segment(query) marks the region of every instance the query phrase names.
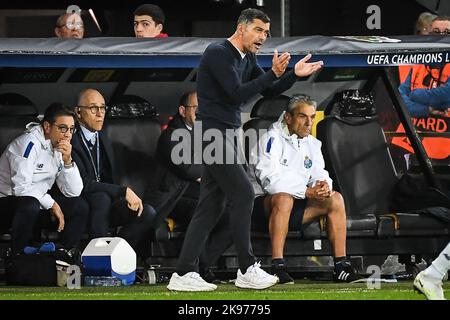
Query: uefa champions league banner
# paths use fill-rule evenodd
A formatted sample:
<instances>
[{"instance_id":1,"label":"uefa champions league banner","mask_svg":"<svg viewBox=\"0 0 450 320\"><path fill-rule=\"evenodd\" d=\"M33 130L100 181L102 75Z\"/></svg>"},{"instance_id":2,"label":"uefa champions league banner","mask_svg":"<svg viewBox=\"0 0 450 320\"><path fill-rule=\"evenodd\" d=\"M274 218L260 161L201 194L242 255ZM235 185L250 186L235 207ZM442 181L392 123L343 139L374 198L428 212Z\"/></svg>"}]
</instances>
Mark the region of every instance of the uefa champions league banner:
<instances>
[{"instance_id":1,"label":"uefa champions league banner","mask_svg":"<svg viewBox=\"0 0 450 320\"><path fill-rule=\"evenodd\" d=\"M447 52L411 53L396 53L374 54L360 54L354 53L342 54L315 54L310 61L317 61L322 60L324 63L324 67L371 67L394 66L404 65L425 64L435 64L450 63L450 50ZM259 57L260 65L264 67L270 67L272 57ZM294 64L300 57L293 55L291 60Z\"/></svg>"},{"instance_id":2,"label":"uefa champions league banner","mask_svg":"<svg viewBox=\"0 0 450 320\"><path fill-rule=\"evenodd\" d=\"M140 41L134 38L88 38L79 40L51 38L41 39L20 39L6 38L0 39L0 66L7 67L52 67L159 68L196 68L204 51L210 43L224 39L210 38L192 38L186 37L157 39L159 41ZM336 37L313 36L303 37L269 38L258 54L258 60L261 67L270 68L275 48L279 53L288 52L292 55L290 66L310 52L312 56L312 61L324 60L324 67L374 67L419 64L450 63L450 37L434 36L400 36L395 39L384 37Z\"/></svg>"}]
</instances>

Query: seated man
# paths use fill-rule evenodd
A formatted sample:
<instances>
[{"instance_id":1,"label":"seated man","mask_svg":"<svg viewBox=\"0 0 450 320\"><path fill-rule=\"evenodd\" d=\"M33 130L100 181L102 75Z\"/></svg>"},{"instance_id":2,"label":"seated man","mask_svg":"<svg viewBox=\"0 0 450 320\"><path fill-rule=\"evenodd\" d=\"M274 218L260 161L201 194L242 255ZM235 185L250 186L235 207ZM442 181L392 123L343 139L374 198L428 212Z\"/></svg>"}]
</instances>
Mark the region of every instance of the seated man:
<instances>
[{"instance_id":1,"label":"seated man","mask_svg":"<svg viewBox=\"0 0 450 320\"><path fill-rule=\"evenodd\" d=\"M54 31L56 36L59 38L75 38L82 39L84 36L84 26L83 21L80 15L76 13L67 13L58 17Z\"/></svg>"},{"instance_id":2,"label":"seated man","mask_svg":"<svg viewBox=\"0 0 450 320\"><path fill-rule=\"evenodd\" d=\"M192 131L196 117L195 112L198 104L196 92L189 92L182 95L179 102L178 111L169 123L167 128L163 130L159 138L156 155L158 162L158 168L152 181L151 186L146 192L144 197L146 202L150 203L157 211L157 218L156 225L159 225L169 216L174 219L176 223L186 227L192 216L198 199L199 191L200 179L202 172L202 164L187 163L175 164L172 160L172 150L180 142L171 140L172 134L177 129L185 130L191 138L192 146L188 145L190 150L193 145L193 140Z\"/></svg>"},{"instance_id":3,"label":"seated man","mask_svg":"<svg viewBox=\"0 0 450 320\"><path fill-rule=\"evenodd\" d=\"M176 226L186 229L192 217L199 198L200 184L202 172L202 164L194 164L194 143L193 128L196 117L195 113L198 105L197 94L194 90L183 94L180 99L177 113L173 117L168 126L162 133L158 141L157 153L158 167L149 189L145 192L144 202L153 206L158 214L154 224L156 229L168 216L174 220ZM200 272L202 276L207 273L209 268L231 244L231 236L228 224L228 214L223 214L200 259ZM177 130L187 134L182 139L189 137L188 141L181 141L182 145L190 151L190 162L175 163L171 152L181 143L177 140L172 141L172 134Z\"/></svg>"},{"instance_id":4,"label":"seated man","mask_svg":"<svg viewBox=\"0 0 450 320\"><path fill-rule=\"evenodd\" d=\"M272 245L272 273L279 277L279 283L294 283L293 279L286 271L286 264L283 258L284 246L289 227L297 228L322 216L327 216L327 232L332 246L335 265L333 277L335 281L348 282L357 280L357 275L346 256L346 215L343 198L339 193L332 190L332 181L324 167L324 162L321 150L321 142L312 136L311 132L316 112L316 102L303 95L298 95L290 99L287 108L278 121L271 126L268 132L261 137L259 144L252 149L250 157L249 174L255 190L256 198L254 204L253 221L260 220L267 221Z\"/></svg>"},{"instance_id":5,"label":"seated man","mask_svg":"<svg viewBox=\"0 0 450 320\"><path fill-rule=\"evenodd\" d=\"M26 132L11 142L0 157L0 206L2 210L0 217L0 230L5 231L11 227L12 237L12 250L14 254L22 253L25 247L29 246L33 236L33 232L41 214L52 215L58 224L57 230L61 233L61 241L66 253L73 256L85 227L88 214L88 205L80 196L83 187L83 183L77 165L72 161L71 154L72 147L70 143L74 129L74 113L59 103L54 103L47 108L41 123L28 123ZM60 192L51 195L49 191L55 183Z\"/></svg>"},{"instance_id":6,"label":"seated man","mask_svg":"<svg viewBox=\"0 0 450 320\"><path fill-rule=\"evenodd\" d=\"M130 187L122 186L116 183L115 172L115 164L111 142L102 130L106 111L105 101L103 97L96 89L85 89L79 95L76 111L78 121L76 125L77 130L72 139L73 148L72 155L79 168L84 185L82 196L89 203L90 211L90 218L88 226L90 237L94 238L107 236L110 226L121 226L118 236L124 238L138 253L142 257L147 254L140 250L146 247L138 247L145 236L149 237L155 213L151 206L143 204L141 200Z\"/></svg>"},{"instance_id":7,"label":"seated man","mask_svg":"<svg viewBox=\"0 0 450 320\"><path fill-rule=\"evenodd\" d=\"M165 17L164 13L160 7L156 5L150 4L143 4L137 8L134 12L134 30L136 38L165 38L169 36L165 33L162 33L164 22L165 24Z\"/></svg>"}]
</instances>

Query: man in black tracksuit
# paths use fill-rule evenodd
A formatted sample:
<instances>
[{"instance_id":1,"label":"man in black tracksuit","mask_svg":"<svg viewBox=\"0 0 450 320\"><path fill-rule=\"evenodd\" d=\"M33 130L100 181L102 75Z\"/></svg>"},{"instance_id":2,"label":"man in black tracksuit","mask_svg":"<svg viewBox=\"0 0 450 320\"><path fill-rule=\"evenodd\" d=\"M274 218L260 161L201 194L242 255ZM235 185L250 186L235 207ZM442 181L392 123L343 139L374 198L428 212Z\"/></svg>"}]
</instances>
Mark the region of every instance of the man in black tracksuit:
<instances>
[{"instance_id":1,"label":"man in black tracksuit","mask_svg":"<svg viewBox=\"0 0 450 320\"><path fill-rule=\"evenodd\" d=\"M278 51L274 52L272 67L267 73L259 66L255 54L268 37L270 20L266 14L256 9L245 9L240 15L235 33L226 40L210 44L205 51L200 62L197 78L197 88L199 104L199 116L202 121L203 131L210 129L220 130L225 153L236 158L241 147L239 142L227 140L225 134L226 129L237 130L241 126L240 114L242 105L257 94L274 95L281 93L291 87L300 76L307 76L321 68L322 62L307 63L311 56L309 55L296 63L292 71L285 72L291 56L286 52L278 56ZM224 164L226 160L213 162L207 161L204 154L204 171L202 176L199 202L186 234L177 265L167 288L174 291L211 291L217 288L214 284L207 283L198 274L198 259L210 233L219 220L226 202L230 201L230 226L240 268L237 273L236 286L242 288L265 289L275 284L279 279L261 270L259 263L255 263L250 240L250 227L254 196L254 191L244 168L238 161ZM212 143L203 143L204 153L211 149Z\"/></svg>"}]
</instances>

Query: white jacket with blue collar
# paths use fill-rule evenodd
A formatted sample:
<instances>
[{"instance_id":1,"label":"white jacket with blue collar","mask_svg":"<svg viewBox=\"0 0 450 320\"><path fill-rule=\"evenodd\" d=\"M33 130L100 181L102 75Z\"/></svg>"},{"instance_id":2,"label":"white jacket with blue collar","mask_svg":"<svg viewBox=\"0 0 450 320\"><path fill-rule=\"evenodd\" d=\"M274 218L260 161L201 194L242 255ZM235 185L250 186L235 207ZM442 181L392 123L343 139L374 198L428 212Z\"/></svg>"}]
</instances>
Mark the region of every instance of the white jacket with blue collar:
<instances>
[{"instance_id":1,"label":"white jacket with blue collar","mask_svg":"<svg viewBox=\"0 0 450 320\"><path fill-rule=\"evenodd\" d=\"M31 123L26 126L26 132L11 142L3 153L0 158L0 198L11 195L18 196L30 196L35 198L40 202L41 208L48 210L53 206L54 202L53 198L47 193L52 186L56 182L62 194L68 197L80 196L83 187L83 183L75 163L70 168L66 168L62 159L62 154L58 151L53 149L50 140L46 140L44 134L42 126L37 123Z\"/></svg>"},{"instance_id":2,"label":"white jacket with blue collar","mask_svg":"<svg viewBox=\"0 0 450 320\"><path fill-rule=\"evenodd\" d=\"M290 135L287 126L284 121L284 113L280 116L279 120L271 125L267 133L261 136L258 143L250 152L249 176L254 188L256 197L266 194L287 193L298 199L304 199L307 187L313 187L318 180L325 180L332 190L332 181L324 167L324 161L321 149L321 142L310 134L304 138L300 138L295 134Z\"/></svg>"}]
</instances>

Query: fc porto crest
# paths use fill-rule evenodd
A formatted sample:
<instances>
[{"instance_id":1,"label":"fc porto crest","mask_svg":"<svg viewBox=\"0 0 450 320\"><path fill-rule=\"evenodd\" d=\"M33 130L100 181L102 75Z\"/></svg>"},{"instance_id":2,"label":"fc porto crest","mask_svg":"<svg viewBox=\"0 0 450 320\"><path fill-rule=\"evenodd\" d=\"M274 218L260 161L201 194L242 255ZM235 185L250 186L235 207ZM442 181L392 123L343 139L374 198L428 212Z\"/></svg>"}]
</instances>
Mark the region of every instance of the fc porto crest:
<instances>
[{"instance_id":1,"label":"fc porto crest","mask_svg":"<svg viewBox=\"0 0 450 320\"><path fill-rule=\"evenodd\" d=\"M307 156L305 156L304 165L305 168L308 169L312 167L312 160Z\"/></svg>"}]
</instances>

